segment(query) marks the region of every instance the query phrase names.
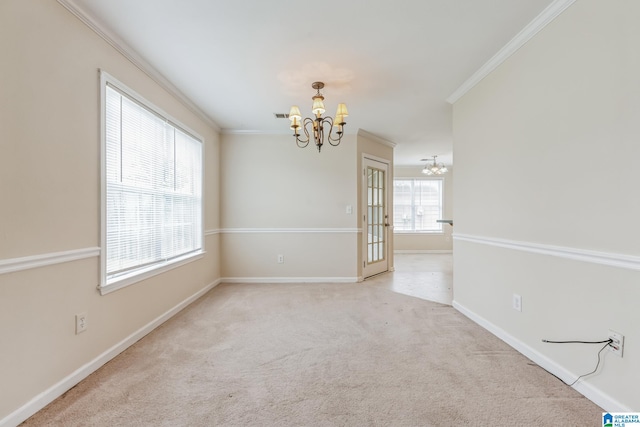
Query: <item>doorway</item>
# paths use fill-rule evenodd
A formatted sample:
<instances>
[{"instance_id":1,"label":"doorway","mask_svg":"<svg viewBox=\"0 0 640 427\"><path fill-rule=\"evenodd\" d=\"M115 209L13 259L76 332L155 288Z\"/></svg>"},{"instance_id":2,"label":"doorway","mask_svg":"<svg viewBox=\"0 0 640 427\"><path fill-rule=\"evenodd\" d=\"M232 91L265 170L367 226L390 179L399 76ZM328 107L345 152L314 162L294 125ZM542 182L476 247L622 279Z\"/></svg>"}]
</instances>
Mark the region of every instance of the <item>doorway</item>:
<instances>
[{"instance_id":1,"label":"doorway","mask_svg":"<svg viewBox=\"0 0 640 427\"><path fill-rule=\"evenodd\" d=\"M388 192L389 164L379 159L364 157L363 162L363 204L364 208L363 223L363 279L389 270L389 242L388 235L389 229L388 202L389 196Z\"/></svg>"}]
</instances>

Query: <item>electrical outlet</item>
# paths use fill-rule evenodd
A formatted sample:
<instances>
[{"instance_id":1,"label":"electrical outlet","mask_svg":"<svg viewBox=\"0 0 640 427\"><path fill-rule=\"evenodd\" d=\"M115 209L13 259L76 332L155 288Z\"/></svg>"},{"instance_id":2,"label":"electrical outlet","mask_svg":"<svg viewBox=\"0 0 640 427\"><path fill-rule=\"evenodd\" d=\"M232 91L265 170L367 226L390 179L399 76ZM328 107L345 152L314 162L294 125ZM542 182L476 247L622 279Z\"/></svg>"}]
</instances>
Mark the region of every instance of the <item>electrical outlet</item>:
<instances>
[{"instance_id":1,"label":"electrical outlet","mask_svg":"<svg viewBox=\"0 0 640 427\"><path fill-rule=\"evenodd\" d=\"M513 294L512 305L514 310L521 312L522 310L522 298L521 296L517 294Z\"/></svg>"},{"instance_id":2,"label":"electrical outlet","mask_svg":"<svg viewBox=\"0 0 640 427\"><path fill-rule=\"evenodd\" d=\"M280 254L278 255L277 256L277 263L282 264L284 263L284 255Z\"/></svg>"},{"instance_id":3,"label":"electrical outlet","mask_svg":"<svg viewBox=\"0 0 640 427\"><path fill-rule=\"evenodd\" d=\"M76 325L76 329L75 334L79 334L87 330L88 326L88 320L87 313L81 313L75 315Z\"/></svg>"},{"instance_id":4,"label":"electrical outlet","mask_svg":"<svg viewBox=\"0 0 640 427\"><path fill-rule=\"evenodd\" d=\"M624 339L624 335L621 334L612 330L609 330L609 339L613 340L609 345L609 350L614 354L620 357L623 357Z\"/></svg>"}]
</instances>

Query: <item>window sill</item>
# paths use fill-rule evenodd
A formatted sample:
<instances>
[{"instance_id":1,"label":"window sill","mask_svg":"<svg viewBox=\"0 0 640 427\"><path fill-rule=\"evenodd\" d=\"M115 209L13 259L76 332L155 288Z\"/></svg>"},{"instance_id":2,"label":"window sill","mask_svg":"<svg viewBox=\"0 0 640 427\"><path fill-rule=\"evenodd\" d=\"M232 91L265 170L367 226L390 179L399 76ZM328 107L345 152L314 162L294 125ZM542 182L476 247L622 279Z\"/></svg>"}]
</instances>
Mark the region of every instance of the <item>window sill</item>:
<instances>
[{"instance_id":1,"label":"window sill","mask_svg":"<svg viewBox=\"0 0 640 427\"><path fill-rule=\"evenodd\" d=\"M206 253L205 250L190 254L183 257L177 258L171 261L158 266L158 265L153 266L146 269L138 270L128 275L119 277L116 279L109 282L105 285L99 286L98 289L101 295L105 295L141 281L166 272L192 262L203 258Z\"/></svg>"}]
</instances>

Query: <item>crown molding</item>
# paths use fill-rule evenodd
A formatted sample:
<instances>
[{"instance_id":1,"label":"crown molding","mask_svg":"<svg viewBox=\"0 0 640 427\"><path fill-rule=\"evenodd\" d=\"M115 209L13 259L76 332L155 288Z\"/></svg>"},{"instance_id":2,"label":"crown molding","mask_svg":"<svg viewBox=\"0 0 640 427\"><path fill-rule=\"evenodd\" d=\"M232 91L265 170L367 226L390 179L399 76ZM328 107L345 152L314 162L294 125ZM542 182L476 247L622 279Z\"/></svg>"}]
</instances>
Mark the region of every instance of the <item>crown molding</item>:
<instances>
[{"instance_id":1,"label":"crown molding","mask_svg":"<svg viewBox=\"0 0 640 427\"><path fill-rule=\"evenodd\" d=\"M288 128L279 130L247 130L241 129L221 128L220 133L224 135L282 135L291 136L292 134ZM343 136L351 135L353 134L345 132Z\"/></svg>"},{"instance_id":2,"label":"crown molding","mask_svg":"<svg viewBox=\"0 0 640 427\"><path fill-rule=\"evenodd\" d=\"M203 120L216 131L220 133L220 128L213 120L174 85L150 64L140 56L118 36L106 28L82 8L76 4L75 0L57 0L57 2L70 12L134 65L165 90L174 96L193 113Z\"/></svg>"},{"instance_id":3,"label":"crown molding","mask_svg":"<svg viewBox=\"0 0 640 427\"><path fill-rule=\"evenodd\" d=\"M577 0L555 0L545 9L488 61L466 81L452 94L445 100L451 104L456 102L477 84L511 56L539 32L555 19L565 10Z\"/></svg>"},{"instance_id":4,"label":"crown molding","mask_svg":"<svg viewBox=\"0 0 640 427\"><path fill-rule=\"evenodd\" d=\"M394 148L398 145L394 142L381 137L362 129L358 129L357 135L358 137L362 137L373 140L374 141L378 143L389 147Z\"/></svg>"},{"instance_id":5,"label":"crown molding","mask_svg":"<svg viewBox=\"0 0 640 427\"><path fill-rule=\"evenodd\" d=\"M248 130L234 129L224 128L220 130L221 134L230 135L292 135L288 130Z\"/></svg>"}]
</instances>

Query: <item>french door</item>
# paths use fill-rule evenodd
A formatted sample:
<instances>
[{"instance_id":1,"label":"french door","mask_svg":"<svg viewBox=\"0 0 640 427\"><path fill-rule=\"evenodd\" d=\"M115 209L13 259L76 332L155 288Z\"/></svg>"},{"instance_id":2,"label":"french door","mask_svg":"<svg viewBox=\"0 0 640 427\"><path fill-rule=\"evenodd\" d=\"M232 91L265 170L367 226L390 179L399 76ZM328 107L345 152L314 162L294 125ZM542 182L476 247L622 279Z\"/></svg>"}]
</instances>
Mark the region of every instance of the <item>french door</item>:
<instances>
[{"instance_id":1,"label":"french door","mask_svg":"<svg viewBox=\"0 0 640 427\"><path fill-rule=\"evenodd\" d=\"M389 266L388 259L388 232L389 228L388 207L388 163L364 157L363 162L363 204L364 208L363 221L363 274L364 278L388 271Z\"/></svg>"}]
</instances>

